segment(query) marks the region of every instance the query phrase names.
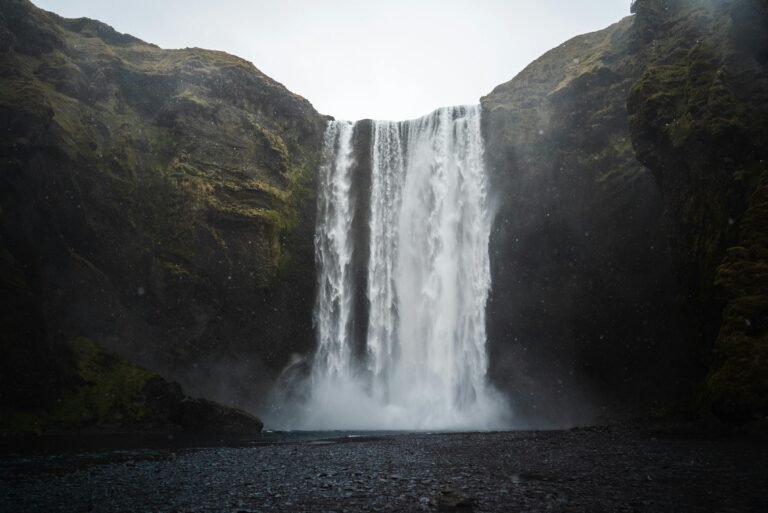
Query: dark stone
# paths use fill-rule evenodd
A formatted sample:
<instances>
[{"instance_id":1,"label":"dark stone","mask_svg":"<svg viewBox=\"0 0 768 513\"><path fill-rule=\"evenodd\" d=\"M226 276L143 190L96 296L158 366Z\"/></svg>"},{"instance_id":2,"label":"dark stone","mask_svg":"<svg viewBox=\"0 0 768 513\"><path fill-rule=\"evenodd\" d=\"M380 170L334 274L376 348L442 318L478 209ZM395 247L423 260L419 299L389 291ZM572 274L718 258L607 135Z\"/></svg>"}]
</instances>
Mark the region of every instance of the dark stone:
<instances>
[{"instance_id":1,"label":"dark stone","mask_svg":"<svg viewBox=\"0 0 768 513\"><path fill-rule=\"evenodd\" d=\"M450 490L446 490L433 497L432 503L437 509L437 511L446 512L469 512L473 511L473 502L471 498L461 496Z\"/></svg>"},{"instance_id":2,"label":"dark stone","mask_svg":"<svg viewBox=\"0 0 768 513\"><path fill-rule=\"evenodd\" d=\"M716 2L695 2L656 29L654 39L655 50L646 55L642 74L632 88L627 101L632 139L639 160L654 173L662 193L676 278L681 287L678 301L686 321L690 356L707 375L701 409L711 408L722 419L743 424L768 416L768 363L766 323L768 304L764 269L768 266L768 226L766 214L766 182L768 175L768 75L765 65L765 43L768 39L768 10L764 1L743 0Z\"/></svg>"},{"instance_id":3,"label":"dark stone","mask_svg":"<svg viewBox=\"0 0 768 513\"><path fill-rule=\"evenodd\" d=\"M197 433L219 433L244 435L261 433L264 424L257 418L242 410L226 407L208 400L200 399L185 398L180 404L177 416L172 419L182 427L185 431Z\"/></svg>"},{"instance_id":4,"label":"dark stone","mask_svg":"<svg viewBox=\"0 0 768 513\"><path fill-rule=\"evenodd\" d=\"M243 60L224 53L197 49L163 50L89 19L67 20L37 8L26 0L0 1L0 125L3 174L0 178L0 251L4 275L22 271L24 287L2 287L3 302L16 305L2 321L1 405L49 402L72 367L62 355L67 340L81 336L181 384L187 393L258 410L272 381L293 353L308 354L313 348L315 174L326 120L311 105ZM105 44L91 44L96 37Z\"/></svg>"},{"instance_id":5,"label":"dark stone","mask_svg":"<svg viewBox=\"0 0 768 513\"><path fill-rule=\"evenodd\" d=\"M169 382L158 376L148 380L144 386L143 391L146 407L151 418L173 418L179 414L180 406L185 397L179 384L174 382Z\"/></svg>"},{"instance_id":6,"label":"dark stone","mask_svg":"<svg viewBox=\"0 0 768 513\"><path fill-rule=\"evenodd\" d=\"M491 181L491 196L496 212L490 243L492 286L487 309L491 380L512 396L514 409L520 420L555 425L590 422L598 412L647 408L656 401L682 394L689 371L671 307L675 292L662 216L663 206L653 175L636 160L629 135L626 95L640 72L629 50L634 18L628 18L601 31L576 37L543 55L509 82L501 85L482 99L486 159Z\"/></svg>"}]
</instances>

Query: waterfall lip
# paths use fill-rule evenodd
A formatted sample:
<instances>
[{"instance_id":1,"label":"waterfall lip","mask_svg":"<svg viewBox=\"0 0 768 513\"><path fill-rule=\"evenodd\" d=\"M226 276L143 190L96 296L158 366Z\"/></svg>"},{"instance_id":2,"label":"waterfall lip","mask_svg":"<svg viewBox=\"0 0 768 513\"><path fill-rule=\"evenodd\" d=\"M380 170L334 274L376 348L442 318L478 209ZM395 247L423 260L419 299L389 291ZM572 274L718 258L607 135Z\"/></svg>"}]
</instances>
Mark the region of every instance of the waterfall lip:
<instances>
[{"instance_id":1,"label":"waterfall lip","mask_svg":"<svg viewBox=\"0 0 768 513\"><path fill-rule=\"evenodd\" d=\"M452 106L445 106L439 107L427 112L423 115L411 118L401 119L364 118L353 121L354 120L330 120L329 123L334 122L339 122L356 124L361 123L387 123L404 124L418 121L434 115L439 112L446 110L449 110L455 113L458 111L464 114L462 116L454 118L454 120L461 119L465 116L467 110L476 108L481 105L477 103L475 104L464 104Z\"/></svg>"},{"instance_id":2,"label":"waterfall lip","mask_svg":"<svg viewBox=\"0 0 768 513\"><path fill-rule=\"evenodd\" d=\"M318 287L314 316L318 343L309 378L309 399L302 411L299 427L310 429L416 430L446 431L508 428L509 412L506 402L487 381L485 310L490 284L488 245L490 226L479 105L438 108L422 117L403 121L370 120L370 169L368 188L362 192L352 186L362 173L354 140L360 122L329 120L319 175L318 211L315 241ZM357 317L356 303L366 300L363 319ZM368 258L367 266L360 267L359 251ZM355 205L368 209L363 217ZM368 194L361 204L355 195Z\"/></svg>"}]
</instances>

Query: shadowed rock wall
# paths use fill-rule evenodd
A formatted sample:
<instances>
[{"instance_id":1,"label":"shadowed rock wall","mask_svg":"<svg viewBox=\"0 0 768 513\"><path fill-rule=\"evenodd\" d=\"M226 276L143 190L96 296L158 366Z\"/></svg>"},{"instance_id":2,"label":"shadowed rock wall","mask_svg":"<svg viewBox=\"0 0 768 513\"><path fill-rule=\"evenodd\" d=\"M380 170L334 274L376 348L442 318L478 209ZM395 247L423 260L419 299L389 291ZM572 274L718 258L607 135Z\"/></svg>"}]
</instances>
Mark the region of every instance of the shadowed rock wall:
<instances>
[{"instance_id":1,"label":"shadowed rock wall","mask_svg":"<svg viewBox=\"0 0 768 513\"><path fill-rule=\"evenodd\" d=\"M576 37L542 56L509 82L482 98L484 128L496 215L491 241L492 285L488 316L492 379L511 394L517 415L522 419L559 425L593 420L605 411L648 409L671 388L683 389L689 370L681 345L673 342L676 328L670 306L674 290L666 234L661 222L663 205L653 175L635 158L627 122L626 97L641 68L630 51L634 19L628 18L604 30Z\"/></svg>"},{"instance_id":2,"label":"shadowed rock wall","mask_svg":"<svg viewBox=\"0 0 768 513\"><path fill-rule=\"evenodd\" d=\"M2 261L2 295L11 307L3 312L0 400L4 406L28 406L56 399L51 387L64 386L67 341L82 336L180 382L187 392L258 409L261 392L294 352L308 352L313 346L311 313L314 296L314 254L315 178L325 121L306 100L293 94L242 59L219 52L197 49L163 50L89 19L68 20L38 9L25 0L10 0L0 3L0 152L0 257Z\"/></svg>"},{"instance_id":3,"label":"shadowed rock wall","mask_svg":"<svg viewBox=\"0 0 768 513\"><path fill-rule=\"evenodd\" d=\"M740 423L764 419L768 413L768 283L765 271L768 266L768 212L766 208L766 185L768 166L768 2L761 0L662 2L637 0L637 22L644 30L637 35L646 63L641 76L631 90L628 101L632 139L639 159L655 174L662 193L676 277L681 288L676 300L684 311L691 356L702 361L709 374L699 396L719 417Z\"/></svg>"}]
</instances>

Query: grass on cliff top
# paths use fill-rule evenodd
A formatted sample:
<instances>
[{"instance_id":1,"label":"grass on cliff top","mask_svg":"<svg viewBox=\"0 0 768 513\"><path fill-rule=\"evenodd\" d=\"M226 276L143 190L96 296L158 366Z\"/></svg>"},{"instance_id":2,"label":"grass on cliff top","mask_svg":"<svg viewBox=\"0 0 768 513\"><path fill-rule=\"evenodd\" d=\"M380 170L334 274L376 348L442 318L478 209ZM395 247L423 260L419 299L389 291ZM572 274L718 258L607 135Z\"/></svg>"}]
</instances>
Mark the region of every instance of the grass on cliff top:
<instances>
[{"instance_id":1,"label":"grass on cliff top","mask_svg":"<svg viewBox=\"0 0 768 513\"><path fill-rule=\"evenodd\" d=\"M566 87L576 78L593 72L603 66L614 50L614 41L631 27L632 17L628 17L602 30L578 36L547 52L528 66L511 80L498 86L490 93L481 99L484 109L490 111L501 109L513 110L532 106L533 99L541 99Z\"/></svg>"}]
</instances>

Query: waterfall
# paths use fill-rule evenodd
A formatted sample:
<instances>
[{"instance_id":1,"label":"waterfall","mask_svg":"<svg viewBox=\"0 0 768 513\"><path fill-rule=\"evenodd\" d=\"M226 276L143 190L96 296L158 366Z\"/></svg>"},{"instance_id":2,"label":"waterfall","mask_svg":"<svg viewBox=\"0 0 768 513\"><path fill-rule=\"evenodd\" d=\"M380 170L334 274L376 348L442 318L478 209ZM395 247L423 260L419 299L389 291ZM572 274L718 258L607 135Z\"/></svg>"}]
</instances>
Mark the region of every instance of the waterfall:
<instances>
[{"instance_id":1,"label":"waterfall","mask_svg":"<svg viewBox=\"0 0 768 513\"><path fill-rule=\"evenodd\" d=\"M351 338L350 325L352 317L353 290L350 268L353 248L352 233L351 169L353 148L352 144L353 124L348 122L331 121L325 133L323 163L320 170L318 201L318 218L322 220L316 227L315 244L319 280L314 321L318 337L318 345L314 368L321 370L324 375L339 377L348 375L351 371Z\"/></svg>"},{"instance_id":2,"label":"waterfall","mask_svg":"<svg viewBox=\"0 0 768 513\"><path fill-rule=\"evenodd\" d=\"M326 133L318 203L318 217L315 241L318 273L318 289L315 316L318 344L311 375L311 392L302 427L323 429L485 429L503 426L507 415L505 403L487 382L485 306L490 286L488 245L491 221L488 210L479 106L442 108L423 118L404 122L372 121L369 170L356 161L353 140L355 125L344 121L330 121ZM354 173L370 172L367 209L368 240L356 240L354 227L359 223L353 190ZM367 297L367 327L363 340L355 340L355 292L363 289ZM356 251L362 250L367 245L368 262L364 288L359 288L352 268Z\"/></svg>"}]
</instances>

